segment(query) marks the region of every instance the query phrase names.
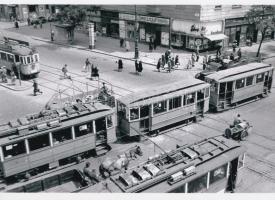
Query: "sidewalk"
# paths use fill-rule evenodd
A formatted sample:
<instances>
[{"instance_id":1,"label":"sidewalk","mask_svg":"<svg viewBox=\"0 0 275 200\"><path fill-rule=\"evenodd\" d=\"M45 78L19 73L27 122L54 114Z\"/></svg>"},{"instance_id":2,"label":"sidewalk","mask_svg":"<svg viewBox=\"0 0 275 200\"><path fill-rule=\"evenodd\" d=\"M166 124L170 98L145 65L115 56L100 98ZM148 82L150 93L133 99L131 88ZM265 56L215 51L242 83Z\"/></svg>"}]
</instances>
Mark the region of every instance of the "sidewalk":
<instances>
[{"instance_id":1,"label":"sidewalk","mask_svg":"<svg viewBox=\"0 0 275 200\"><path fill-rule=\"evenodd\" d=\"M63 41L63 42L56 41L53 43L60 45L67 46L80 49L87 50L94 52L125 59L134 60L134 42L130 42L130 46L131 48L129 52L126 52L125 48L121 48L119 43L119 39L111 38L110 37L96 36L95 49L88 49L88 36L89 35L75 31L75 39L73 44L69 44ZM46 42L50 42L50 23L45 23L47 24L43 24L43 29L38 28L34 30L33 26L23 26L18 29L11 27L6 30L32 37L33 39L42 41ZM152 52L150 52L148 44L138 43L139 53L140 60L145 64L156 65L158 60L161 56L169 48L159 46ZM275 57L275 41L270 41L262 43L261 53L263 59L271 57ZM172 49L172 56L179 55L181 65L185 67L187 64L187 62L191 55L191 53L183 50L176 49ZM260 44L255 44L249 48L249 46L241 47L243 54L247 54L250 56L255 56L257 52L258 46ZM202 61L202 57L201 55L199 63L203 62ZM1 27L1 25L6 22L1 22L0 26ZM202 56L205 53L201 53Z\"/></svg>"},{"instance_id":2,"label":"sidewalk","mask_svg":"<svg viewBox=\"0 0 275 200\"><path fill-rule=\"evenodd\" d=\"M21 79L21 86L18 79L16 81L15 85L13 85L10 83L10 79L8 79L8 83L4 83L0 81L0 85L11 90L16 91L23 91L31 89L33 86L32 87L32 82L28 81L22 81Z\"/></svg>"}]
</instances>

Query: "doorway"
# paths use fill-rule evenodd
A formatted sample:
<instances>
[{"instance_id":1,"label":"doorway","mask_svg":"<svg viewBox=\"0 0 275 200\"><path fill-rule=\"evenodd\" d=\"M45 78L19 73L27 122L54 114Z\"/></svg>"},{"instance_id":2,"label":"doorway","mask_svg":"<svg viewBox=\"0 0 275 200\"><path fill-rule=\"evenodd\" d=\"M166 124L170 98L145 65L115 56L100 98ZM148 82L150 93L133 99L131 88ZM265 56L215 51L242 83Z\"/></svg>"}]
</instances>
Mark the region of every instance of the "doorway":
<instances>
[{"instance_id":1,"label":"doorway","mask_svg":"<svg viewBox=\"0 0 275 200\"><path fill-rule=\"evenodd\" d=\"M231 103L233 96L233 81L229 81L231 82L227 82L226 85L226 101L229 103Z\"/></svg>"},{"instance_id":2,"label":"doorway","mask_svg":"<svg viewBox=\"0 0 275 200\"><path fill-rule=\"evenodd\" d=\"M161 31L156 31L156 44L159 45L161 44Z\"/></svg>"}]
</instances>

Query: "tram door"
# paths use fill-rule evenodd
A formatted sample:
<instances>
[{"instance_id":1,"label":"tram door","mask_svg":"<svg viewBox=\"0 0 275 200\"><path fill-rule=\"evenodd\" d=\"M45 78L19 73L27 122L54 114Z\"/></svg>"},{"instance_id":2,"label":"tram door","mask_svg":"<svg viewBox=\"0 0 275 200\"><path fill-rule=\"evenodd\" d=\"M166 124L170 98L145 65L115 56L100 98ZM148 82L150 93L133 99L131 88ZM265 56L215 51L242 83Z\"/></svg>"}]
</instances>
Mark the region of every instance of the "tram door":
<instances>
[{"instance_id":1,"label":"tram door","mask_svg":"<svg viewBox=\"0 0 275 200\"><path fill-rule=\"evenodd\" d=\"M227 103L231 103L231 101L233 97L233 81L229 81L231 82L227 82L226 89L226 99Z\"/></svg>"},{"instance_id":2,"label":"tram door","mask_svg":"<svg viewBox=\"0 0 275 200\"><path fill-rule=\"evenodd\" d=\"M235 189L236 185L237 178L238 162L238 158L236 158L230 162L230 166L229 173L230 173L229 175L227 187L227 191L233 191Z\"/></svg>"},{"instance_id":3,"label":"tram door","mask_svg":"<svg viewBox=\"0 0 275 200\"><path fill-rule=\"evenodd\" d=\"M105 144L107 143L107 134L106 121L105 117L103 117L95 120L96 130L96 145Z\"/></svg>"}]
</instances>

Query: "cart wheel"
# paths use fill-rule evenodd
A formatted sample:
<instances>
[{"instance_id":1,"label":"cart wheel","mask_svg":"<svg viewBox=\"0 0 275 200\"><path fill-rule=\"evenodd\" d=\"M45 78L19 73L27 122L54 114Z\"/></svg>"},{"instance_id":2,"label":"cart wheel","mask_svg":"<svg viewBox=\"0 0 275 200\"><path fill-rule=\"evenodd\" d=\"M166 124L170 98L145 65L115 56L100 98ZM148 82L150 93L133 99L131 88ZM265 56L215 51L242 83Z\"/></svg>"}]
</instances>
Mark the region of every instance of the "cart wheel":
<instances>
[{"instance_id":1,"label":"cart wheel","mask_svg":"<svg viewBox=\"0 0 275 200\"><path fill-rule=\"evenodd\" d=\"M232 132L230 128L227 128L225 131L224 135L227 139L231 138L232 134Z\"/></svg>"},{"instance_id":2,"label":"cart wheel","mask_svg":"<svg viewBox=\"0 0 275 200\"><path fill-rule=\"evenodd\" d=\"M243 141L244 141L248 134L246 131L243 131L240 136L240 140Z\"/></svg>"}]
</instances>

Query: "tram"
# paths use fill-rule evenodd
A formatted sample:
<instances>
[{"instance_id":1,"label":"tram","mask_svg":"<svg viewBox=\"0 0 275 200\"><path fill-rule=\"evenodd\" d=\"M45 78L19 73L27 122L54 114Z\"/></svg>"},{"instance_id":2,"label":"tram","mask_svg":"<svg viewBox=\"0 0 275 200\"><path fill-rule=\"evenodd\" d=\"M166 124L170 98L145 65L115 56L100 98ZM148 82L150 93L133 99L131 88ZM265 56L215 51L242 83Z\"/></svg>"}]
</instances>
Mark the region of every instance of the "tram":
<instances>
[{"instance_id":1,"label":"tram","mask_svg":"<svg viewBox=\"0 0 275 200\"><path fill-rule=\"evenodd\" d=\"M208 111L209 105L209 96L210 86L209 84L197 79L189 79L160 86L125 96L117 100L117 108L118 128L122 135L129 136L138 136L142 134L155 133L169 129L172 127L194 120Z\"/></svg>"},{"instance_id":2,"label":"tram","mask_svg":"<svg viewBox=\"0 0 275 200\"><path fill-rule=\"evenodd\" d=\"M206 76L205 81L211 85L210 94L210 110L218 111L222 111L228 109L233 106L255 99L259 97L265 97L270 93L272 85L272 79L273 75L274 67L269 64L261 63L250 63L245 65L221 71L216 72Z\"/></svg>"},{"instance_id":3,"label":"tram","mask_svg":"<svg viewBox=\"0 0 275 200\"><path fill-rule=\"evenodd\" d=\"M114 111L110 107L97 102L89 103L78 103L54 110L47 110L39 113L26 116L9 122L4 124L0 125L0 171L3 178L8 178L21 177L27 174L32 176L43 171L73 162L78 161L84 156L91 155L99 155L104 151L110 150L108 143L116 141L114 117Z\"/></svg>"},{"instance_id":4,"label":"tram","mask_svg":"<svg viewBox=\"0 0 275 200\"><path fill-rule=\"evenodd\" d=\"M5 38L5 40L4 41L0 41L0 67L1 67L5 66L8 72L14 71L17 76L21 76L21 78L28 78L37 77L40 71L39 59L39 55L37 51L33 48L27 45L29 43L23 43L13 39L9 38Z\"/></svg>"},{"instance_id":5,"label":"tram","mask_svg":"<svg viewBox=\"0 0 275 200\"><path fill-rule=\"evenodd\" d=\"M124 193L135 193L139 192L150 193L205 193L230 192L234 190L240 170L244 167L245 155L246 149L238 143L227 139L222 136L210 137L191 145L180 147L167 153L159 155L147 161L120 174L114 176L104 181L104 184L100 183L92 186L83 188L80 192L85 192Z\"/></svg>"}]
</instances>

